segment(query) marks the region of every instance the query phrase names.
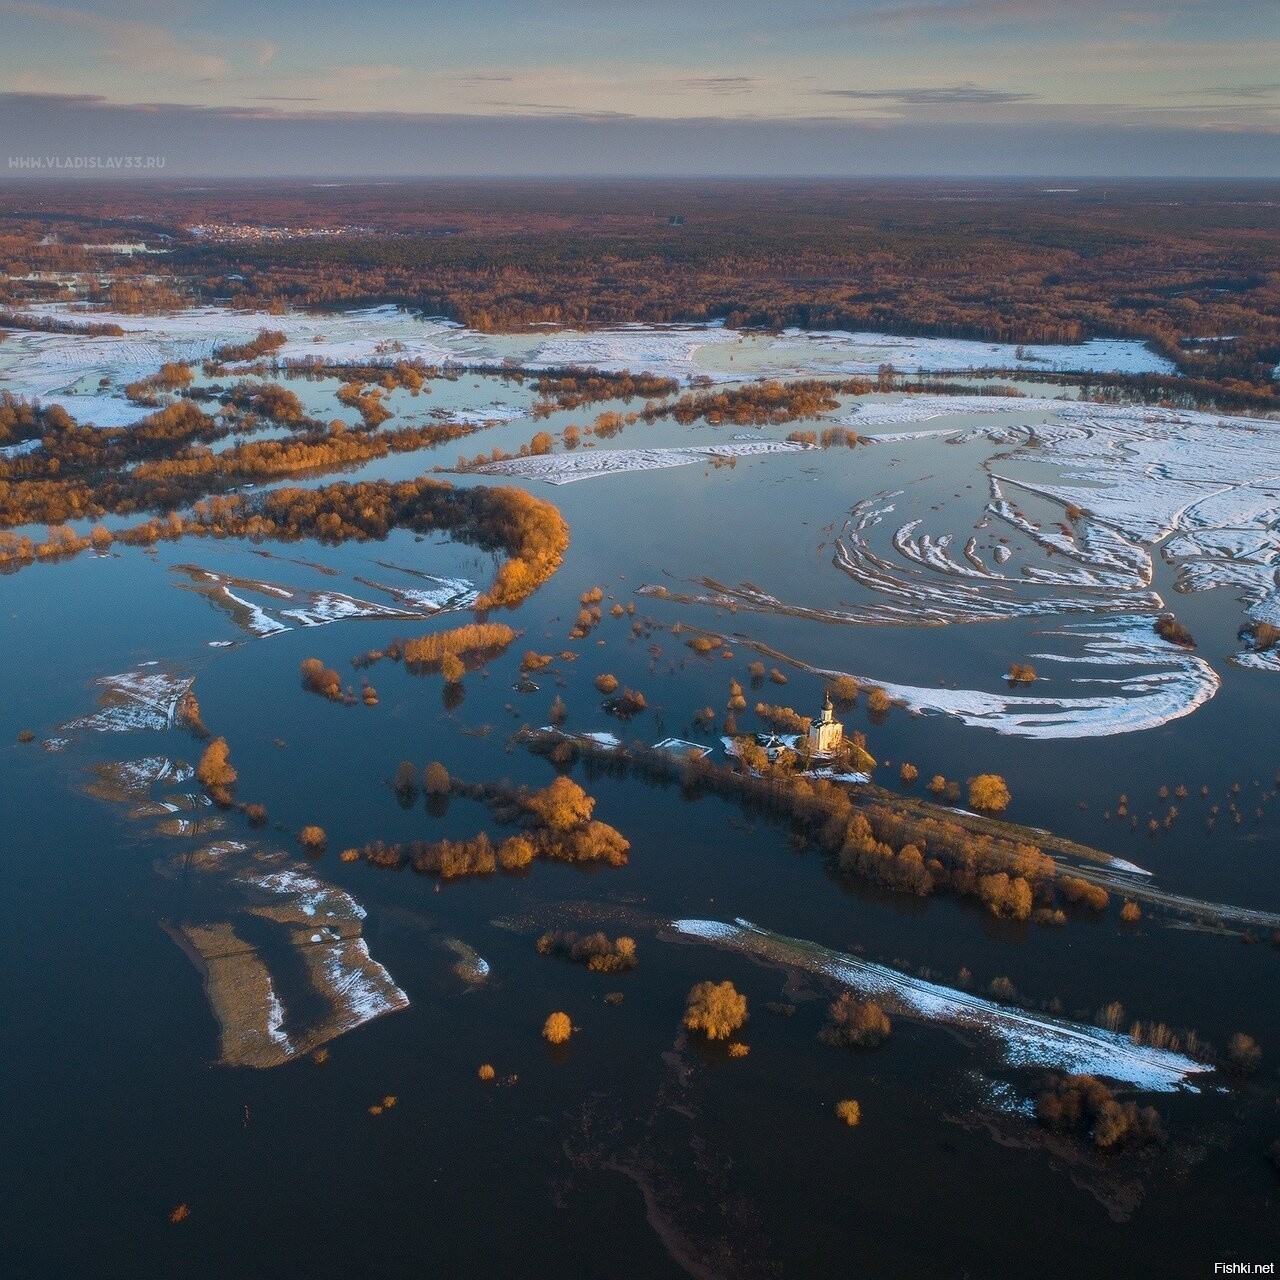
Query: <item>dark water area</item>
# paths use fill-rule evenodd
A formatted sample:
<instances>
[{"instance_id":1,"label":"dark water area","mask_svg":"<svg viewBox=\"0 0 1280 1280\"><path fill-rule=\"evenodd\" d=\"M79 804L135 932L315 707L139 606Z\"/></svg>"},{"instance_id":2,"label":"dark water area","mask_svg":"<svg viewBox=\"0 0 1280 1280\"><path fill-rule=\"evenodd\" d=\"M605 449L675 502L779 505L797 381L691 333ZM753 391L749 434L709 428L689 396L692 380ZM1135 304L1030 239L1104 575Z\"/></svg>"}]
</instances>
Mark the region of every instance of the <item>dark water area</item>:
<instances>
[{"instance_id":1,"label":"dark water area","mask_svg":"<svg viewBox=\"0 0 1280 1280\"><path fill-rule=\"evenodd\" d=\"M456 778L546 786L554 769L509 740L522 725L543 726L559 693L571 728L651 743L668 734L719 745L691 722L698 707L724 708L731 677L756 699L818 711L822 679L790 667L788 685L748 686L749 639L812 665L908 685L1000 691L1008 664L1044 648L1057 617L941 627L844 626L787 615L712 608L634 594L645 583L697 594L697 578L753 583L789 603L830 608L856 604L867 592L831 566L831 534L857 500L915 482L895 514L963 532L987 501L979 470L992 445L913 442L639 472L533 491L559 505L573 534L561 572L504 621L524 632L506 652L465 677L461 704L447 706L442 681L385 660L362 672L379 691L377 707L335 705L300 688L299 661L316 656L354 683L353 656L469 619L352 619L255 638L183 583L177 564L388 603L355 577L412 586L405 569L487 585L494 559L472 548L397 532L384 543L328 547L197 540L37 566L0 581L0 834L5 1174L0 1219L7 1273L17 1277L540 1276L820 1276L1211 1275L1214 1262L1274 1259L1279 1185L1264 1153L1277 1138L1278 955L1269 938L1191 930L1153 908L1133 927L1111 911L1054 928L1003 921L956 899L910 900L848 881L765 814L580 763L572 773L632 845L627 866L589 871L539 862L520 875L451 882L339 860L350 845L509 833L475 800L401 804L389 783L399 761L443 761ZM1154 872L1165 890L1279 911L1274 675L1230 667L1241 608L1227 591L1175 598L1159 561L1155 586L1175 607L1223 683L1194 713L1133 734L1035 741L897 708L874 724L862 698L843 720L863 732L890 788L904 759L951 779L998 771L1014 793L1008 818L1095 845ZM983 1038L904 1018L877 1051L831 1049L817 1040L835 985L659 930L675 918L737 919L955 986L966 968L977 991L1006 976L1029 1005L1084 1019L1113 999L1133 1018L1195 1028L1218 1047L1245 1030L1264 1047L1262 1071L1247 1083L1214 1074L1199 1091L1118 1093L1159 1110L1170 1141L1150 1156L1050 1149L1027 1109L1041 1072L1007 1064ZM327 849L308 869L365 908L364 940L411 1003L333 1040L323 1065L306 1056L268 1071L218 1066L218 1031L196 967L163 929L199 911L203 889L195 873L156 873L213 837L255 842L298 856L294 833L310 822L326 829ZM82 791L92 765L153 755L194 762L201 745L182 730L64 734L58 727L93 710L96 680L151 661L194 678L203 721L230 741L240 800L264 803L271 823L257 832L235 811L217 836L175 838ZM688 1037L679 1024L690 985L728 978L749 998L745 1058ZM557 926L635 935L641 961L632 973L598 974L536 953L536 935ZM400 476L532 433L527 419L436 451L372 463L357 474ZM731 431L635 425L605 448L726 440ZM648 710L621 726L591 683L604 671L646 694ZM606 616L584 641L568 640L580 593L599 584ZM676 622L730 636L733 660L695 656ZM521 653L579 653L533 676L537 692L516 692ZM1149 836L1146 815L1166 813L1158 789L1190 788L1175 825ZM579 1028L565 1048L551 1048L538 1032L557 1008ZM459 976L457 942L475 950L491 971L479 984ZM1240 781L1243 823L1204 826ZM832 1108L847 1097L862 1104L858 1128L838 1123ZM632 601L648 635L608 612ZM1119 794L1128 794L1138 831L1113 816ZM529 394L482 386L480 403ZM16 742L23 728L66 749Z\"/></svg>"}]
</instances>

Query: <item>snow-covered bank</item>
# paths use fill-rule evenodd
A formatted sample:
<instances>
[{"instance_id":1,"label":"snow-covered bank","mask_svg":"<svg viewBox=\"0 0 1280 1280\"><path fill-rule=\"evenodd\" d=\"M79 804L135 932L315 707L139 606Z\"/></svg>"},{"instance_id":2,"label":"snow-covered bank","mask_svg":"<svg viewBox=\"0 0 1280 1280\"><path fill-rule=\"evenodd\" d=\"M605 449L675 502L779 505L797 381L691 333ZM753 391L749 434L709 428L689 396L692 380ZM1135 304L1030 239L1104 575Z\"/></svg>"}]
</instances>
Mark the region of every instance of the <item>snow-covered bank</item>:
<instances>
[{"instance_id":1,"label":"snow-covered bank","mask_svg":"<svg viewBox=\"0 0 1280 1280\"><path fill-rule=\"evenodd\" d=\"M213 606L226 613L235 624L256 637L267 637L291 630L296 626L315 627L346 619L423 619L449 609L469 607L477 597L473 584L461 579L439 579L429 575L415 574L439 585L427 588L388 586L365 579L358 580L392 597L395 603L389 606L328 589L286 588L270 582L217 572L186 563L173 569L191 580L174 584L204 597ZM263 599L262 603L246 597L257 595Z\"/></svg>"},{"instance_id":2,"label":"snow-covered bank","mask_svg":"<svg viewBox=\"0 0 1280 1280\"><path fill-rule=\"evenodd\" d=\"M1047 1068L1101 1076L1145 1090L1166 1092L1196 1086L1192 1078L1211 1070L1203 1064L1170 1050L1135 1044L1129 1037L1092 1026L996 1003L982 997L934 983L809 942L773 933L740 919L730 922L681 918L669 926L680 937L700 940L770 962L826 977L885 1007L889 1012L983 1035L999 1045L1004 1060L1011 1066Z\"/></svg>"},{"instance_id":3,"label":"snow-covered bank","mask_svg":"<svg viewBox=\"0 0 1280 1280\"><path fill-rule=\"evenodd\" d=\"M158 668L153 664L145 664L137 670L99 678L92 683L100 690L97 711L75 719L62 726L63 731L124 732L167 729L172 725L178 699L192 686L192 678Z\"/></svg>"},{"instance_id":4,"label":"snow-covered bank","mask_svg":"<svg viewBox=\"0 0 1280 1280\"><path fill-rule=\"evenodd\" d=\"M1153 631L1150 618L1140 616L1072 624L1044 634L1065 639L1078 649L1073 653L1038 652L1029 656L1041 662L1124 669L1120 677L1105 674L1077 676L1070 681L1072 687L1097 685L1108 692L1082 696L919 687L859 676L860 682L876 685L915 712L949 714L972 726L986 727L1009 736L1044 739L1101 737L1150 729L1190 714L1215 694L1221 681L1210 665L1193 653L1161 640ZM843 673L818 671L831 679Z\"/></svg>"},{"instance_id":5,"label":"snow-covered bank","mask_svg":"<svg viewBox=\"0 0 1280 1280\"><path fill-rule=\"evenodd\" d=\"M490 463L477 469L482 473L542 480L549 484L560 485L604 476L682 466L722 458L732 458L801 451L813 446L783 441L761 440L697 447L600 450L542 455Z\"/></svg>"},{"instance_id":6,"label":"snow-covered bank","mask_svg":"<svg viewBox=\"0 0 1280 1280\"><path fill-rule=\"evenodd\" d=\"M204 972L207 998L219 1025L222 1065L264 1068L281 1065L373 1019L408 1006L408 998L370 953L362 932L366 911L345 890L317 878L308 867L280 853L256 850L238 841L225 840L178 858L160 868L168 875L194 876L195 889L213 919L199 924L186 922L169 931ZM257 944L265 928L275 945Z\"/></svg>"}]
</instances>

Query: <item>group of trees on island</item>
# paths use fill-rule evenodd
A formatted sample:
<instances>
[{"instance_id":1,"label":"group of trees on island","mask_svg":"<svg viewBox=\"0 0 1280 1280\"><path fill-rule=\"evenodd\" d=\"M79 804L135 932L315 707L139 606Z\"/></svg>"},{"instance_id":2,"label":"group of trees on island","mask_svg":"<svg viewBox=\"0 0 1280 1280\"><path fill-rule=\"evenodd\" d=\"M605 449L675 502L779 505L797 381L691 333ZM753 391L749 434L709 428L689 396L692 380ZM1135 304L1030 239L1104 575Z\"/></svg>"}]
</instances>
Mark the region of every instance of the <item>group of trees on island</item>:
<instances>
[{"instance_id":1,"label":"group of trees on island","mask_svg":"<svg viewBox=\"0 0 1280 1280\"><path fill-rule=\"evenodd\" d=\"M167 362L156 372L125 386L125 394L128 399L137 404L159 408L167 394L181 391L190 386L194 376L189 365L179 362Z\"/></svg>"},{"instance_id":2,"label":"group of trees on island","mask_svg":"<svg viewBox=\"0 0 1280 1280\"><path fill-rule=\"evenodd\" d=\"M611 940L602 930L583 935L572 931L556 931L544 932L537 940L536 949L540 955L559 957L587 967L590 971L605 973L626 971L635 967L638 961L635 939L624 935Z\"/></svg>"},{"instance_id":3,"label":"group of trees on island","mask_svg":"<svg viewBox=\"0 0 1280 1280\"><path fill-rule=\"evenodd\" d=\"M363 684L360 697L343 687L340 674L327 666L318 658L308 657L300 663L301 683L305 689L331 701L351 705L363 700L366 705L377 705L378 700L376 692L367 682Z\"/></svg>"},{"instance_id":4,"label":"group of trees on island","mask_svg":"<svg viewBox=\"0 0 1280 1280\"><path fill-rule=\"evenodd\" d=\"M847 990L828 1006L828 1021L818 1036L825 1044L843 1047L876 1048L890 1036L891 1022L883 1009L873 1001L860 999Z\"/></svg>"},{"instance_id":5,"label":"group of trees on island","mask_svg":"<svg viewBox=\"0 0 1280 1280\"><path fill-rule=\"evenodd\" d=\"M639 416L649 423L667 416L684 425L702 419L713 425L779 425L799 419L812 418L840 408L839 395L868 394L875 386L867 379L831 380L805 379L785 382L765 379L727 388L709 388L687 392L675 400L656 405L647 405ZM833 428L830 443L856 443L856 434Z\"/></svg>"},{"instance_id":6,"label":"group of trees on island","mask_svg":"<svg viewBox=\"0 0 1280 1280\"><path fill-rule=\"evenodd\" d=\"M446 767L440 761L432 761L425 766L421 778L421 789L429 797L447 797L451 789L451 778ZM409 805L417 798L419 787L419 776L415 765L410 760L403 760L398 765L392 780L392 789Z\"/></svg>"},{"instance_id":7,"label":"group of trees on island","mask_svg":"<svg viewBox=\"0 0 1280 1280\"><path fill-rule=\"evenodd\" d=\"M503 623L477 622L411 639L394 639L385 649L368 651L353 659L353 666L366 667L385 658L403 662L408 669L417 673L440 672L448 684L455 684L462 679L469 665L479 666L501 653L521 634Z\"/></svg>"},{"instance_id":8,"label":"group of trees on island","mask_svg":"<svg viewBox=\"0 0 1280 1280\"><path fill-rule=\"evenodd\" d=\"M242 343L228 343L215 347L211 359L213 365L243 364L253 362L282 348L287 343L287 335L281 330L261 329L254 338Z\"/></svg>"},{"instance_id":9,"label":"group of trees on island","mask_svg":"<svg viewBox=\"0 0 1280 1280\"><path fill-rule=\"evenodd\" d=\"M1242 636L1248 640L1254 652L1265 652L1273 649L1280 645L1280 626L1266 621L1251 621L1242 630Z\"/></svg>"},{"instance_id":10,"label":"group of trees on island","mask_svg":"<svg viewBox=\"0 0 1280 1280\"><path fill-rule=\"evenodd\" d=\"M363 860L376 866L395 870L409 865L417 872L445 879L520 872L539 859L586 865L623 866L628 860L629 841L613 827L592 817L595 800L568 777L558 776L548 787L532 791L503 784L468 784L444 774L450 793L487 802L499 822L519 825L522 830L496 843L484 832L464 841L386 843L378 841L344 851L343 861ZM428 789L433 784L428 773Z\"/></svg>"},{"instance_id":11,"label":"group of trees on island","mask_svg":"<svg viewBox=\"0 0 1280 1280\"><path fill-rule=\"evenodd\" d=\"M238 772L230 762L230 749L225 737L218 737L210 741L201 756L196 769L196 777L204 786L216 803L226 807L232 805L231 792L238 779Z\"/></svg>"},{"instance_id":12,"label":"group of trees on island","mask_svg":"<svg viewBox=\"0 0 1280 1280\"><path fill-rule=\"evenodd\" d=\"M524 730L519 737L533 752L548 755L563 767L585 754L594 767L629 771L660 781L678 781L689 794L720 794L788 820L799 835L826 854L841 872L909 896L926 897L941 891L974 900L995 916L1048 924L1064 922L1063 906L1101 912L1111 904L1108 890L1081 874L1061 873L1057 863L1032 841L1032 833L991 819L955 813L875 789L854 792L839 783L797 772L798 756L780 751L774 759L746 739L737 739L738 760L726 765L707 758L677 758L637 743L624 748L609 748L555 731ZM993 802L1007 795L1007 786L998 775L979 775L984 799Z\"/></svg>"},{"instance_id":13,"label":"group of trees on island","mask_svg":"<svg viewBox=\"0 0 1280 1280\"><path fill-rule=\"evenodd\" d=\"M1119 1101L1110 1087L1093 1076L1085 1074L1067 1074L1048 1077L1036 1098L1036 1115L1047 1128L1085 1136L1099 1149L1112 1149L1124 1146L1143 1146L1164 1141L1164 1132L1159 1114L1150 1106L1140 1108L1134 1101Z\"/></svg>"},{"instance_id":14,"label":"group of trees on island","mask_svg":"<svg viewBox=\"0 0 1280 1280\"><path fill-rule=\"evenodd\" d=\"M561 410L571 410L591 404L611 400L629 401L639 396L652 401L675 395L680 385L678 379L645 373L599 371L573 367L542 370L533 381L533 388L539 397L531 409L535 420Z\"/></svg>"},{"instance_id":15,"label":"group of trees on island","mask_svg":"<svg viewBox=\"0 0 1280 1280\"><path fill-rule=\"evenodd\" d=\"M1157 615L1153 625L1155 631L1160 637L1168 642L1187 649L1196 649L1196 643L1190 631L1171 613Z\"/></svg>"}]
</instances>

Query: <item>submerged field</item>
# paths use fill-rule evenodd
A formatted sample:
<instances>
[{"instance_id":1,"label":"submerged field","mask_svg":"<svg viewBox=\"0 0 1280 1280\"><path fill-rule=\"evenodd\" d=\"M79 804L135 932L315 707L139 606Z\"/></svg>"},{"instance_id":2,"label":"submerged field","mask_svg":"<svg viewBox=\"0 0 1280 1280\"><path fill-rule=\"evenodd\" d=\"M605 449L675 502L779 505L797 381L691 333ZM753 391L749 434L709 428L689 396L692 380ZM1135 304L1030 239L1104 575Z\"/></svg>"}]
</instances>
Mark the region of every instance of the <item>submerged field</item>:
<instances>
[{"instance_id":1,"label":"submerged field","mask_svg":"<svg viewBox=\"0 0 1280 1280\"><path fill-rule=\"evenodd\" d=\"M461 490L515 486L557 507L570 532L562 563L539 587L481 619L518 633L465 652L454 678L432 648L395 646L469 623L509 552L472 534L393 522L385 537L253 538L232 527L29 563L2 580L0 733L9 892L2 907L12 1035L5 1127L26 1165L4 1222L19 1274L251 1275L577 1272L616 1275L919 1274L943 1255L973 1274L1014 1273L1068 1249L1084 1276L1142 1269L1199 1276L1206 1258L1262 1256L1274 1234L1276 968L1280 662L1257 624L1280 625L1280 423L1064 398L1036 370L1169 371L1139 343L1010 348L963 341L663 327L496 337L394 311L248 316L214 309L144 319L119 316L124 338L18 332L0 345L0 389L62 405L78 422L129 428L150 413L120 391L170 361L190 361L207 412L237 379L289 388L312 419L353 421L341 367L414 361L436 368L421 388L385 387L386 430L467 425L475 434L229 489L243 505L287 489L445 479ZM875 759L871 785L978 833L1027 840L1110 894L1110 904L1013 919L958 891L919 895L857 873L777 807L626 750L672 740L729 770L723 737L766 730L757 702L813 716L841 676L862 686L837 712ZM636 369L729 391L765 379L876 376L881 367L968 380L968 395L841 392L820 416L760 423L640 417L641 398L557 406L532 381L545 368ZM1036 1120L1047 1071L1092 1074L1161 1119L1164 1141L1109 1149ZM505 855L560 771L581 785L629 850L600 834ZM733 980L751 1014L730 1045L682 1029L685 993L705 979ZM882 1004L894 1030L876 1049L820 1043L829 1003L846 991ZM554 929L634 938L636 967L599 972L534 945ZM265 366L207 372L200 362L268 326L286 335ZM984 772L1007 779L1012 803L979 829L962 784ZM237 776L228 796L193 775L209 738L225 738ZM556 722L580 746L553 765L517 731ZM279 422L244 421L212 453L297 433ZM1261 1068L1247 1075L1227 1048L1242 1031L1262 1045ZM577 1028L563 1047L539 1036L556 1009ZM804 434L842 426L859 441L826 446ZM337 674L338 688L298 675L306 658ZM145 516L108 512L100 522L117 535ZM1186 631L1177 644L1154 629L1171 612ZM849 1098L862 1107L856 1129L834 1113ZM38 456L39 440L13 445L5 461ZM423 786L433 760L455 781Z\"/></svg>"}]
</instances>

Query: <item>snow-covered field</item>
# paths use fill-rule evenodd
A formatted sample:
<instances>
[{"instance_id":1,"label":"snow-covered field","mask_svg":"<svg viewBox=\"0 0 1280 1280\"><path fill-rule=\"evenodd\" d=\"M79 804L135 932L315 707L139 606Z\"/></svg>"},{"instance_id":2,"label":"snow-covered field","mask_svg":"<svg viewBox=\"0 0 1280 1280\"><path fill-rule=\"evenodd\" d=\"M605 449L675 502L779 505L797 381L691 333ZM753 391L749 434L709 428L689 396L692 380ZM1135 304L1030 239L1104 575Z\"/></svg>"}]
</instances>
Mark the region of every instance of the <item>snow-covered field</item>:
<instances>
[{"instance_id":1,"label":"snow-covered field","mask_svg":"<svg viewBox=\"0 0 1280 1280\"><path fill-rule=\"evenodd\" d=\"M874 373L886 362L905 372L952 372L991 367L1023 371L1173 372L1172 366L1137 341L1095 340L1075 346L1015 346L942 338L902 338L870 333L803 333L792 329L779 335L745 333L719 326L628 326L592 331L563 330L549 334L485 335L442 319L420 319L391 306L322 314L243 312L209 305L159 317L79 310L68 303L49 303L27 308L31 315L120 325L125 336L108 338L16 330L0 348L0 389L62 405L77 420L102 426L130 425L149 412L123 399L120 389L170 361L201 362L220 344L247 341L263 328L285 332L288 342L271 357L280 361L317 359L336 364L419 360L430 364L513 361L533 368L566 365L649 372L685 379L699 374L721 380L760 376Z\"/></svg>"},{"instance_id":2,"label":"snow-covered field","mask_svg":"<svg viewBox=\"0 0 1280 1280\"><path fill-rule=\"evenodd\" d=\"M1072 372L1175 373L1174 365L1137 340L1095 339L1079 344L1004 344L962 339L894 336L867 332L806 332L794 329L785 331L774 342L775 349L800 350L809 358L805 363L822 364L824 356L840 370L857 373L875 373L885 362L904 372L958 372L980 368L1015 369L1033 376L1038 372Z\"/></svg>"}]
</instances>

